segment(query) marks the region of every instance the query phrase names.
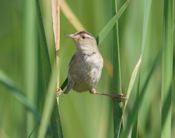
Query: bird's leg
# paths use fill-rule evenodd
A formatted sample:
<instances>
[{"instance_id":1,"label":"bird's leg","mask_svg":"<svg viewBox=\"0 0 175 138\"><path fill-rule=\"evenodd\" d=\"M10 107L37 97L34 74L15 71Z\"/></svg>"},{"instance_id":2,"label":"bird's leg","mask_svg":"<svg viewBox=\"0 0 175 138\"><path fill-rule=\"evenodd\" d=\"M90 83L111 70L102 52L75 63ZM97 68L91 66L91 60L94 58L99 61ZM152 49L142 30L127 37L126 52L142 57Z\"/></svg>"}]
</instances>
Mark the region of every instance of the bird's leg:
<instances>
[{"instance_id":1,"label":"bird's leg","mask_svg":"<svg viewBox=\"0 0 175 138\"><path fill-rule=\"evenodd\" d=\"M113 99L114 100L116 100L120 102L124 102L127 98L126 99L126 95L122 94L117 94L119 95L114 94L102 93L98 93L95 88L94 88L89 91L89 92L93 94L100 95L108 96L109 97Z\"/></svg>"},{"instance_id":2,"label":"bird's leg","mask_svg":"<svg viewBox=\"0 0 175 138\"><path fill-rule=\"evenodd\" d=\"M63 92L64 91L60 88L57 88L56 91L56 95L57 97L61 95Z\"/></svg>"},{"instance_id":3,"label":"bird's leg","mask_svg":"<svg viewBox=\"0 0 175 138\"><path fill-rule=\"evenodd\" d=\"M75 82L72 81L68 82L68 83L66 87L62 89L63 88L57 88L56 93L57 96L60 96L62 93L67 94L69 93L72 88L74 84L74 83Z\"/></svg>"}]
</instances>

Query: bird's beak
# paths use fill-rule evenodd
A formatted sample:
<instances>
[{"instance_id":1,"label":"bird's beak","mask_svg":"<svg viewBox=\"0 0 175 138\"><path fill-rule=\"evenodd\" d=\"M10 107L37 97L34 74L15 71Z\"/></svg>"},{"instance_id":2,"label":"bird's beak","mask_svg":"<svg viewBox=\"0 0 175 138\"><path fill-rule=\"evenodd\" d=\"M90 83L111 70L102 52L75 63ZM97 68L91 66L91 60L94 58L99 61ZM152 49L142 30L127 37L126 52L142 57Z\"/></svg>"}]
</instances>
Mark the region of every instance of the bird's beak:
<instances>
[{"instance_id":1,"label":"bird's beak","mask_svg":"<svg viewBox=\"0 0 175 138\"><path fill-rule=\"evenodd\" d=\"M68 34L65 36L73 39L75 39L75 35L73 34Z\"/></svg>"}]
</instances>

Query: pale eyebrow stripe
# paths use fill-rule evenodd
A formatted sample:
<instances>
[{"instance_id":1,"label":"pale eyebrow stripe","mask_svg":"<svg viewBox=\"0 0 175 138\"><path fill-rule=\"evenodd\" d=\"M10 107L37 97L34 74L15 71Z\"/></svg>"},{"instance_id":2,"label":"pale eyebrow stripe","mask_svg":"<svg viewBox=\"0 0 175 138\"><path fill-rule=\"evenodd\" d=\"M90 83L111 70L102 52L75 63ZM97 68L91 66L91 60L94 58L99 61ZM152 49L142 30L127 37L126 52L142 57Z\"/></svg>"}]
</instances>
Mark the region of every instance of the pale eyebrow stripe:
<instances>
[{"instance_id":1,"label":"pale eyebrow stripe","mask_svg":"<svg viewBox=\"0 0 175 138\"><path fill-rule=\"evenodd\" d=\"M92 38L93 37L88 34L82 34L86 37Z\"/></svg>"}]
</instances>

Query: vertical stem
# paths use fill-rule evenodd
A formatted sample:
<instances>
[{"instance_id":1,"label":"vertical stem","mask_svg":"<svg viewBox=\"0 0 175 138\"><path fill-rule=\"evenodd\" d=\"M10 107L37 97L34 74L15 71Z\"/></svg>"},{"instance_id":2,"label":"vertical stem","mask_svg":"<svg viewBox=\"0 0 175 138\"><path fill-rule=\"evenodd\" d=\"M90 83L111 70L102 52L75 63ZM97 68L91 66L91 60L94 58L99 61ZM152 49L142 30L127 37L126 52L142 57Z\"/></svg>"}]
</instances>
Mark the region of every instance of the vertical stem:
<instances>
[{"instance_id":1,"label":"vertical stem","mask_svg":"<svg viewBox=\"0 0 175 138\"><path fill-rule=\"evenodd\" d=\"M24 27L25 26L24 30L25 30L24 34L25 36L24 40L25 65L25 81L26 85L25 89L27 94L26 94L29 101L35 105L35 98L37 83L37 62L37 51L36 32L36 27L35 29L36 23L35 25L36 21L36 8L35 1L33 0L29 0L31 1L25 1L25 23ZM34 122L33 117L31 113L27 113L27 134L29 134L32 130L34 126Z\"/></svg>"},{"instance_id":2,"label":"vertical stem","mask_svg":"<svg viewBox=\"0 0 175 138\"><path fill-rule=\"evenodd\" d=\"M171 84L172 84L173 62L173 41L174 35L173 37L174 27L174 1L172 0L164 0L164 43L165 47L163 51L163 57L162 62L163 60L162 67L162 94L161 98L162 102L162 119L161 127L162 125L161 132L161 136L162 138L167 137L171 137L171 98L167 98L170 97L171 97L172 93Z\"/></svg>"},{"instance_id":3,"label":"vertical stem","mask_svg":"<svg viewBox=\"0 0 175 138\"><path fill-rule=\"evenodd\" d=\"M115 67L112 67L116 69L112 71L114 71L114 80L117 75L116 83L115 82L113 82L118 85L115 85L118 93L121 93L122 91L122 85L121 72L121 68L120 57L120 53L119 38L119 32L118 25L118 21L117 21L115 26L114 27L114 45L115 43L114 48L114 53L113 58L114 56L113 62L115 63ZM117 0L115 0L115 14L117 14Z\"/></svg>"},{"instance_id":4,"label":"vertical stem","mask_svg":"<svg viewBox=\"0 0 175 138\"><path fill-rule=\"evenodd\" d=\"M122 92L121 81L121 72L120 61L120 57L119 40L119 33L118 26L118 22L117 20L116 24L113 29L114 42L113 53L113 84L112 82L113 90L114 88L116 92L117 90L117 93L121 93ZM114 121L114 137L119 137L121 129L122 121L122 109L121 105L117 104L119 103L114 103L114 109L113 107L114 113L113 111ZM117 14L117 0L115 0L113 6L114 4L114 14Z\"/></svg>"},{"instance_id":5,"label":"vertical stem","mask_svg":"<svg viewBox=\"0 0 175 138\"><path fill-rule=\"evenodd\" d=\"M54 34L55 42L56 58L56 63L57 77L56 81L57 81L56 87L58 88L60 87L59 84L59 78L60 74L59 65L59 57L60 41L60 12L61 4L61 0L52 0L52 10L53 26ZM57 123L58 124L56 128L58 129L59 137L60 138L62 138L63 137L61 123L59 113L59 97L57 97L57 106L55 102L53 114L54 118L52 116L51 120L52 124ZM56 122L55 121L55 117L57 117L56 120Z\"/></svg>"},{"instance_id":6,"label":"vertical stem","mask_svg":"<svg viewBox=\"0 0 175 138\"><path fill-rule=\"evenodd\" d=\"M60 41L60 6L61 2L60 1L62 0L52 0L52 9L53 25L54 35L55 41L56 57L56 67L58 70L59 66L59 57ZM58 71L57 78L57 88L59 88L59 73ZM57 101L59 105L59 98L57 98Z\"/></svg>"},{"instance_id":7,"label":"vertical stem","mask_svg":"<svg viewBox=\"0 0 175 138\"><path fill-rule=\"evenodd\" d=\"M47 93L46 98L44 105L43 113L42 118L39 129L38 138L42 138L46 137L47 132L49 126L50 134L52 137L61 138L63 137L62 132L61 124L60 121L58 105L57 105L59 102L56 103L55 97L56 89L57 85L56 87L57 78L56 77L59 71L57 67L55 65L52 70L52 75L50 79ZM59 11L57 8L57 4L59 3L52 3L52 6L56 6L54 14L54 34L58 33L56 29L58 29L59 30L57 26L55 26L59 24L59 22L55 20L58 12L57 13L57 9ZM59 36L57 35L58 38L55 38L55 42L57 43L57 47L59 48ZM44 28L42 28L42 32L44 33ZM58 59L57 62L58 64ZM50 120L50 124L49 122Z\"/></svg>"},{"instance_id":8,"label":"vertical stem","mask_svg":"<svg viewBox=\"0 0 175 138\"><path fill-rule=\"evenodd\" d=\"M52 0L52 11L53 25L54 34L55 42L55 46L56 50L59 50L60 38L60 0Z\"/></svg>"}]
</instances>

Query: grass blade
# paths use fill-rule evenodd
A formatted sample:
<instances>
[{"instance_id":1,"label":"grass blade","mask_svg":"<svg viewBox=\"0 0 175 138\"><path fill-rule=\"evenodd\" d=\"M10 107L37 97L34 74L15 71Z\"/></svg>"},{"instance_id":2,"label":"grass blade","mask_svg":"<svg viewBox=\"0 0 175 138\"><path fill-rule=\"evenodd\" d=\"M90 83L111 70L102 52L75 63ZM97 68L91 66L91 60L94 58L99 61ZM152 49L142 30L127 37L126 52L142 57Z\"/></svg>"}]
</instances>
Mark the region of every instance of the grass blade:
<instances>
[{"instance_id":1,"label":"grass blade","mask_svg":"<svg viewBox=\"0 0 175 138\"><path fill-rule=\"evenodd\" d=\"M116 20L116 23L113 30L114 43L113 50L113 72L112 89L118 92L116 93L118 94L122 92L122 87L121 89L122 84L121 79L121 73L120 56L119 39L119 35L118 20ZM122 124L122 106L117 103L114 102L113 109L114 125L114 137L118 138L120 135L121 128ZM117 14L118 7L117 9L117 7L118 3L117 5L117 0L115 0L113 3L113 13L116 14Z\"/></svg>"},{"instance_id":2,"label":"grass blade","mask_svg":"<svg viewBox=\"0 0 175 138\"><path fill-rule=\"evenodd\" d=\"M172 0L164 0L164 43L165 47L164 48L162 60L163 60L162 69L162 93L161 97L162 105L162 116L161 133L161 137L171 137L171 98L171 89L173 70L173 42L174 34L173 36L174 30L174 1ZM168 103L167 101L168 99ZM165 108L166 106L166 110Z\"/></svg>"},{"instance_id":3,"label":"grass blade","mask_svg":"<svg viewBox=\"0 0 175 138\"><path fill-rule=\"evenodd\" d=\"M73 26L75 29L79 31L86 30L84 26L80 23L79 19L76 17L70 8L67 4L65 0L61 0L61 9L62 11L65 16Z\"/></svg>"},{"instance_id":4,"label":"grass blade","mask_svg":"<svg viewBox=\"0 0 175 138\"><path fill-rule=\"evenodd\" d=\"M134 125L137 119L137 115L142 103L144 96L146 93L146 89L150 81L151 77L156 69L157 66L160 60L160 59L162 52L161 50L157 55L153 62L153 64L152 64L149 72L147 76L145 82L144 80L143 86L142 86L140 91L140 95L138 96L137 97L134 103L134 107L133 105L134 108L132 112L132 116L130 116L130 118L127 122L126 127L122 134L122 137L125 137L123 138L127 137L128 133L129 135L129 131L130 129L133 123Z\"/></svg>"},{"instance_id":5,"label":"grass blade","mask_svg":"<svg viewBox=\"0 0 175 138\"><path fill-rule=\"evenodd\" d=\"M44 138L46 134L48 126L49 126L50 117L52 113L55 102L55 96L56 80L57 80L56 77L57 75L58 69L55 68L53 71L50 81L47 94L46 97L47 97L44 105L44 109L41 122L38 134L38 138ZM57 134L56 137L60 137L61 134Z\"/></svg>"},{"instance_id":6,"label":"grass blade","mask_svg":"<svg viewBox=\"0 0 175 138\"><path fill-rule=\"evenodd\" d=\"M124 12L127 8L129 4L130 0L127 0L122 6L119 10L110 20L100 32L97 37L97 41L98 45L100 45L104 39L105 39L108 34L112 29L120 17Z\"/></svg>"},{"instance_id":7,"label":"grass blade","mask_svg":"<svg viewBox=\"0 0 175 138\"><path fill-rule=\"evenodd\" d=\"M126 95L127 99L129 99L131 93L135 83L136 78L139 72L141 64L141 57L140 57L131 75L131 79L130 80L127 92L127 97ZM123 111L125 111L127 104L128 104L128 100L126 100Z\"/></svg>"},{"instance_id":8,"label":"grass blade","mask_svg":"<svg viewBox=\"0 0 175 138\"><path fill-rule=\"evenodd\" d=\"M9 77L8 79L8 76L1 71L0 72L0 84L7 88L12 95L23 105L26 109L27 110L32 113L36 121L39 121L40 118L38 112L36 111L36 107L24 96L23 92L16 87L13 82Z\"/></svg>"},{"instance_id":9,"label":"grass blade","mask_svg":"<svg viewBox=\"0 0 175 138\"><path fill-rule=\"evenodd\" d=\"M60 118L57 105L56 104L56 100L55 96L56 86L55 86L57 81L56 81L54 77L50 78L51 74L51 67L49 55L48 51L48 47L46 42L46 38L43 22L41 11L40 5L38 0L37 3L37 8L38 18L39 28L40 34L39 32L40 42L40 51L41 56L40 60L42 64L40 66L42 67L42 71L41 76L42 74L41 81L43 82L42 87L42 91L46 91L47 88L48 90L44 96L42 93L43 97L39 97L42 99L42 105L44 105L43 110L42 118L42 122L40 122L44 125L40 125L38 136L41 137L46 137L44 136L48 133L47 132L48 127L51 128L50 135L52 135L52 137L62 137L62 133L60 119L58 118ZM55 71L55 65L53 65L54 68L52 72L55 74L57 74ZM55 50L54 46L54 44L52 48ZM55 84L55 85L53 84L54 82ZM45 59L44 61L42 60ZM44 67L43 65L44 62ZM42 79L43 78L45 79Z\"/></svg>"},{"instance_id":10,"label":"grass blade","mask_svg":"<svg viewBox=\"0 0 175 138\"><path fill-rule=\"evenodd\" d=\"M53 26L55 42L55 46L56 60L56 67L55 67L57 71L58 71L56 77L57 75L56 82L56 88L59 88L60 78L60 69L59 71L60 67L60 63L59 59L60 61L59 53L58 53L60 49L60 22L61 24L60 20L61 18L60 14L61 4L61 0L53 0L52 3L52 12L53 22ZM51 125L53 126L53 130L58 130L54 133L54 137L57 137L62 138L63 136L61 124L59 113L59 97L56 98L57 102L57 105L55 101L54 107L53 116L51 119L52 124L55 124L55 122L56 120L56 124L57 124L59 125L54 125L55 126ZM54 118L55 115L56 118Z\"/></svg>"},{"instance_id":11,"label":"grass blade","mask_svg":"<svg viewBox=\"0 0 175 138\"><path fill-rule=\"evenodd\" d=\"M142 64L142 59L144 54L144 50L145 48L147 35L148 29L149 18L151 9L152 0L148 0L150 1L145 1L144 15L143 30L142 36L141 51L140 57L132 73L128 88L127 93L127 98L129 99L130 96L136 80L136 78L140 70L141 62ZM134 123L135 127L136 125L137 127L136 120L138 117L138 113L140 105L137 105L137 107L136 106L136 104L134 104L135 106L133 106L135 111L132 111L135 113L130 116L131 118L135 118L131 121L131 120L128 121L126 126L126 130L124 130L124 137L126 137L128 133L129 135L129 130ZM144 95L141 90L141 95L140 94L138 91L137 96L135 103L140 102L139 104L141 103L141 99L137 99L141 96L143 96L143 97L140 98L143 98L145 96ZM128 103L128 100L127 100L124 105L123 114L125 111L126 107ZM136 130L134 128L134 130L136 134ZM150 75L151 73L152 72L154 71L150 71ZM138 87L140 87L139 84ZM139 81L138 83L140 84ZM146 81L145 84L146 86ZM147 79L149 79L148 77ZM137 109L135 109L136 107Z\"/></svg>"},{"instance_id":12,"label":"grass blade","mask_svg":"<svg viewBox=\"0 0 175 138\"><path fill-rule=\"evenodd\" d=\"M27 96L28 100L33 104L35 105L36 103L35 95L37 94L37 86L38 82L37 77L38 65L37 60L38 62L38 47L37 42L36 20L36 5L35 0L31 0L29 1L25 1L25 26L24 30L25 30L24 44L25 48L24 47L25 63L25 89ZM27 113L27 134L29 134L32 130L34 126L35 121L34 123L33 116L29 113Z\"/></svg>"}]
</instances>

